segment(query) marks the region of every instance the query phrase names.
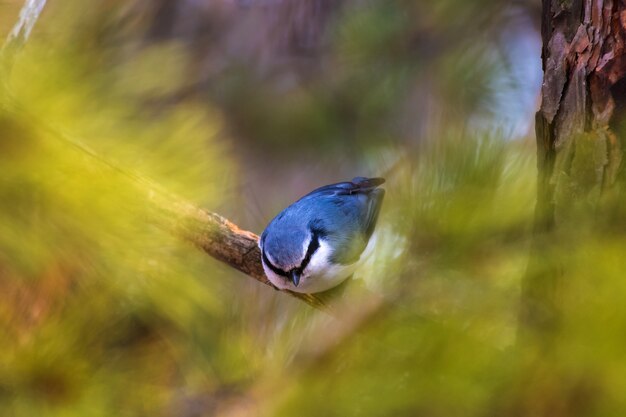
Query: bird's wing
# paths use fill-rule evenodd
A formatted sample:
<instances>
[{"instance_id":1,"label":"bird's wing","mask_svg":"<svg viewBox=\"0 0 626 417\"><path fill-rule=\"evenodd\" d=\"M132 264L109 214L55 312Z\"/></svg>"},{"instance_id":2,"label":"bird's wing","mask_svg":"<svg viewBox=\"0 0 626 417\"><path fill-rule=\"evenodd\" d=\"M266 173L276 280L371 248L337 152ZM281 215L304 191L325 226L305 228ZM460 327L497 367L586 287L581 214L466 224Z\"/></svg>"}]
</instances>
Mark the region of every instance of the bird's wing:
<instances>
[{"instance_id":1,"label":"bird's wing","mask_svg":"<svg viewBox=\"0 0 626 417\"><path fill-rule=\"evenodd\" d=\"M345 217L346 221L353 224L354 233L350 235L341 235L329 236L345 243L344 245L338 245L332 257L332 261L344 264L350 264L359 260L362 253L365 249L375 228L385 194L385 190L376 188L385 181L381 178L364 178L358 177L349 182L339 183L323 187L310 194L325 195L331 197L335 206L350 206L354 208L349 211L355 214Z\"/></svg>"},{"instance_id":2,"label":"bird's wing","mask_svg":"<svg viewBox=\"0 0 626 417\"><path fill-rule=\"evenodd\" d=\"M364 217L365 235L368 241L371 236L375 228L380 211L382 206L382 202L384 198L385 193L385 189L376 189L371 191L368 196L367 210Z\"/></svg>"}]
</instances>

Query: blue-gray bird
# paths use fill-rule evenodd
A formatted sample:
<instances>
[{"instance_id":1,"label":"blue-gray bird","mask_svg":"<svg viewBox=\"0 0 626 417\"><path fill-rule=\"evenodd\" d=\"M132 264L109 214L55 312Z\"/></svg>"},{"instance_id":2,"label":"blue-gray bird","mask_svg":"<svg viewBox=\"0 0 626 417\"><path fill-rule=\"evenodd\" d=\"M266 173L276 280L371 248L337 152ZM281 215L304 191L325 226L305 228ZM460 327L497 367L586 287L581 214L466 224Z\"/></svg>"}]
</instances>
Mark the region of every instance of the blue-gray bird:
<instances>
[{"instance_id":1,"label":"blue-gray bird","mask_svg":"<svg viewBox=\"0 0 626 417\"><path fill-rule=\"evenodd\" d=\"M259 244L261 250L263 267L268 278L275 287L303 293L312 293L326 291L338 285L352 275L364 254L376 225L385 192L378 187L385 182L384 178L373 178L355 177L352 181L333 184L316 189L286 208L271 221L262 234Z\"/></svg>"}]
</instances>

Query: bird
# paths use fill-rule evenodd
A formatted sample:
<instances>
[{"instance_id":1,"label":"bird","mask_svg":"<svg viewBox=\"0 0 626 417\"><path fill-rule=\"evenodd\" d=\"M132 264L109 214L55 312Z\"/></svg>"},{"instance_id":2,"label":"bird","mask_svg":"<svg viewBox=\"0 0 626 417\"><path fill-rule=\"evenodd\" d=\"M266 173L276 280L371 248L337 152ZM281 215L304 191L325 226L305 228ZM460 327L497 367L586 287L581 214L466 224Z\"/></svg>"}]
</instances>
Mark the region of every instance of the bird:
<instances>
[{"instance_id":1,"label":"bird","mask_svg":"<svg viewBox=\"0 0 626 417\"><path fill-rule=\"evenodd\" d=\"M317 293L327 291L339 285L351 277L361 262L371 251L368 245L373 243L372 235L375 229L386 191L378 187L386 181L382 178L355 177L350 181L335 183L315 189L286 208L273 218L262 233L259 243L262 264L265 274L275 288L301 293Z\"/></svg>"}]
</instances>

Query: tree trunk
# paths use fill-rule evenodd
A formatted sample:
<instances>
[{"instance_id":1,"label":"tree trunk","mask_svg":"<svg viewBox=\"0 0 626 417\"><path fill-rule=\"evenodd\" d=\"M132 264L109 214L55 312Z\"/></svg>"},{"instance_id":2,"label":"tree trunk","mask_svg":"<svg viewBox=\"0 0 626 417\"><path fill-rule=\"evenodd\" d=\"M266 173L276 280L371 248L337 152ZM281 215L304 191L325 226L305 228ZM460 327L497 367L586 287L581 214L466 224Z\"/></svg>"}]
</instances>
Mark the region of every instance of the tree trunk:
<instances>
[{"instance_id":1,"label":"tree trunk","mask_svg":"<svg viewBox=\"0 0 626 417\"><path fill-rule=\"evenodd\" d=\"M538 165L538 188L534 245L528 272L523 283L521 319L522 327L552 331L558 326L557 293L563 273L560 265L546 263L554 234L565 225L573 225L580 215L586 215L615 184L622 157L619 125L626 107L626 58L624 51L626 36L626 0L542 0L542 61L544 73L541 108L536 115L536 130Z\"/></svg>"}]
</instances>

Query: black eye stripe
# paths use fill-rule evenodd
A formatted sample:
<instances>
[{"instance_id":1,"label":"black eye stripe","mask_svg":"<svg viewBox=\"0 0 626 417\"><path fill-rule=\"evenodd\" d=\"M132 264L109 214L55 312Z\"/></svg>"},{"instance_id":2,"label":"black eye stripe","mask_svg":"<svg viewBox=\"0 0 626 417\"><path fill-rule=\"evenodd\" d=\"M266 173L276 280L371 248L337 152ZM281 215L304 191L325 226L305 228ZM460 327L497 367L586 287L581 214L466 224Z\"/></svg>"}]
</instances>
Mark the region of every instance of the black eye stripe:
<instances>
[{"instance_id":1,"label":"black eye stripe","mask_svg":"<svg viewBox=\"0 0 626 417\"><path fill-rule=\"evenodd\" d=\"M320 233L316 231L313 231L312 237L308 247L307 251L303 260L301 264L298 268L294 268L296 272L300 273L301 275L310 262L312 256L319 247L319 237ZM262 258L264 262L272 271L278 275L285 277L290 277L289 273L277 267L270 262L264 250L262 250Z\"/></svg>"},{"instance_id":2,"label":"black eye stripe","mask_svg":"<svg viewBox=\"0 0 626 417\"><path fill-rule=\"evenodd\" d=\"M319 234L317 231L313 231L313 235L305 256L298 270L301 274L308 265L310 261L312 256L319 247Z\"/></svg>"},{"instance_id":3,"label":"black eye stripe","mask_svg":"<svg viewBox=\"0 0 626 417\"><path fill-rule=\"evenodd\" d=\"M278 268L271 263L267 257L264 250L262 252L262 257L264 262L272 271L278 275L286 277L288 277L288 276L287 272L283 271L282 269Z\"/></svg>"}]
</instances>

